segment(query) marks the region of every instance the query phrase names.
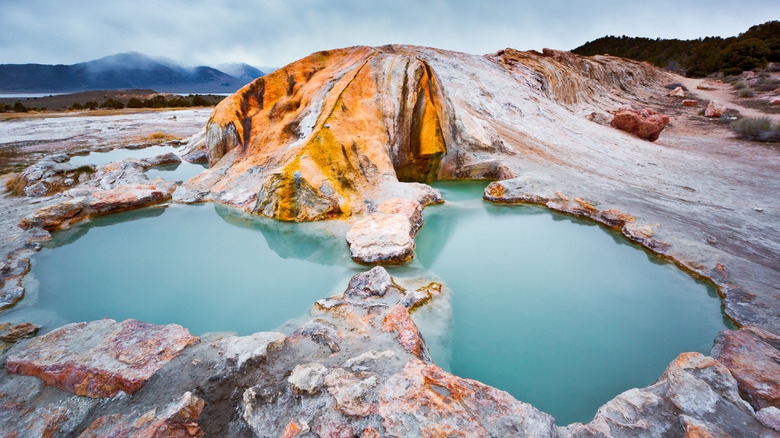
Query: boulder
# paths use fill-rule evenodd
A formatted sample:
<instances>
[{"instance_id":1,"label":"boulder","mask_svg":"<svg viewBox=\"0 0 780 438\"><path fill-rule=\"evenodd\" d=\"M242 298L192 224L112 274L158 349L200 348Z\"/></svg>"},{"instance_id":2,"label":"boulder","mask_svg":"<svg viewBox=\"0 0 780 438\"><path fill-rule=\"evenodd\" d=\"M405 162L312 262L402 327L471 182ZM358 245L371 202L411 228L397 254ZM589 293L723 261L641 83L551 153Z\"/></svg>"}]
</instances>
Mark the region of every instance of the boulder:
<instances>
[{"instance_id":1,"label":"boulder","mask_svg":"<svg viewBox=\"0 0 780 438\"><path fill-rule=\"evenodd\" d=\"M720 117L726 114L727 110L726 106L716 100L711 100L705 110L704 115L706 117Z\"/></svg>"},{"instance_id":2,"label":"boulder","mask_svg":"<svg viewBox=\"0 0 780 438\"><path fill-rule=\"evenodd\" d=\"M669 117L651 110L647 109L634 110L630 109L621 109L616 112L611 124L612 127L625 131L647 140L652 141L657 140L661 132L669 122Z\"/></svg>"},{"instance_id":3,"label":"boulder","mask_svg":"<svg viewBox=\"0 0 780 438\"><path fill-rule=\"evenodd\" d=\"M682 105L688 107L694 107L698 106L698 100L692 99L686 99L682 101Z\"/></svg>"},{"instance_id":4,"label":"boulder","mask_svg":"<svg viewBox=\"0 0 780 438\"><path fill-rule=\"evenodd\" d=\"M78 395L93 397L113 397L120 391L131 394L141 388L150 377L166 363L179 354L185 347L199 341L189 331L175 324L160 326L127 319L121 323L108 319L70 324L34 339L25 344L12 347L7 358L6 367L9 372L39 377L48 384Z\"/></svg>"},{"instance_id":5,"label":"boulder","mask_svg":"<svg viewBox=\"0 0 780 438\"><path fill-rule=\"evenodd\" d=\"M684 98L685 96L685 92L682 87L678 87L671 91L668 95L668 96L678 98Z\"/></svg>"},{"instance_id":6,"label":"boulder","mask_svg":"<svg viewBox=\"0 0 780 438\"><path fill-rule=\"evenodd\" d=\"M352 259L360 263L371 264L381 263L392 264L406 263L413 258L415 246L413 227L408 218L402 214L391 214L377 213L365 217L357 221L347 233L346 238L350 248Z\"/></svg>"},{"instance_id":7,"label":"boulder","mask_svg":"<svg viewBox=\"0 0 780 438\"><path fill-rule=\"evenodd\" d=\"M771 105L780 105L780 96L773 96L775 97L770 97L768 100L768 104Z\"/></svg>"},{"instance_id":8,"label":"boulder","mask_svg":"<svg viewBox=\"0 0 780 438\"><path fill-rule=\"evenodd\" d=\"M780 408L780 352L772 343L780 346L780 338L757 327L748 326L740 330L729 330L721 332L717 337L711 354L729 369L737 381L741 392L753 406L757 410L769 407Z\"/></svg>"},{"instance_id":9,"label":"boulder","mask_svg":"<svg viewBox=\"0 0 780 438\"><path fill-rule=\"evenodd\" d=\"M717 87L710 83L706 82L700 82L697 86L696 88L702 90L715 90L718 88Z\"/></svg>"}]
</instances>

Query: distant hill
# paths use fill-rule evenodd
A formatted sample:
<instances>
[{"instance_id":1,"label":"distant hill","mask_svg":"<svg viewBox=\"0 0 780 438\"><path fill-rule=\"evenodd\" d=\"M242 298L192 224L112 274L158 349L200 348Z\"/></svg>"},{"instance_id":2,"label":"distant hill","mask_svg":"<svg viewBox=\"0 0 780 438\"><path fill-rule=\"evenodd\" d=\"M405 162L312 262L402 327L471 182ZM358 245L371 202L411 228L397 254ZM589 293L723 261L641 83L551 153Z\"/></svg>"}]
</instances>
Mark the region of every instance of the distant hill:
<instances>
[{"instance_id":1,"label":"distant hill","mask_svg":"<svg viewBox=\"0 0 780 438\"><path fill-rule=\"evenodd\" d=\"M186 93L220 93L233 92L257 77L264 75L262 71L245 64L232 64L231 71L239 76L207 66L184 67L170 60L159 58L153 58L137 52L130 52L113 55L87 62L70 65L17 64L0 64L0 93L20 93L75 92L89 90L99 90L151 88L161 92Z\"/></svg>"},{"instance_id":2,"label":"distant hill","mask_svg":"<svg viewBox=\"0 0 780 438\"><path fill-rule=\"evenodd\" d=\"M717 37L708 37L695 40L661 39L607 36L587 43L573 50L574 54L587 55L608 54L648 62L660 67L675 71L682 70L689 76L699 77L720 71L726 74L735 74L758 67L763 68L770 62L780 62L780 21L770 21L753 27L738 36L725 38Z\"/></svg>"}]
</instances>

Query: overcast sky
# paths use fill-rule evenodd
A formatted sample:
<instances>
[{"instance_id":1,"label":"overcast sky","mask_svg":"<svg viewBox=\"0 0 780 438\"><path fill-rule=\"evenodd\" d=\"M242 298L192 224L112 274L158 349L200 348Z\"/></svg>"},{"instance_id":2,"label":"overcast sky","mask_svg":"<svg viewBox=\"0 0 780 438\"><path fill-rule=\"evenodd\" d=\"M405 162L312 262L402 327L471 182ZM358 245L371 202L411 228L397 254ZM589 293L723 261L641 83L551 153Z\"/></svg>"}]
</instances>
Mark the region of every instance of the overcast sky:
<instances>
[{"instance_id":1,"label":"overcast sky","mask_svg":"<svg viewBox=\"0 0 780 438\"><path fill-rule=\"evenodd\" d=\"M366 0L273 0L251 1L225 0L0 0L0 63L77 63L121 52L136 51L153 56L165 56L186 65L214 65L225 62L244 62L257 66L282 66L316 51L346 46L400 43L430 46L478 54L490 53L508 47L523 50L549 48L568 50L604 35L621 35L689 39L704 36L734 36L753 25L780 18L780 0L637 1L631 0L609 1L542 0L538 1L388 0L377 2Z\"/></svg>"}]
</instances>

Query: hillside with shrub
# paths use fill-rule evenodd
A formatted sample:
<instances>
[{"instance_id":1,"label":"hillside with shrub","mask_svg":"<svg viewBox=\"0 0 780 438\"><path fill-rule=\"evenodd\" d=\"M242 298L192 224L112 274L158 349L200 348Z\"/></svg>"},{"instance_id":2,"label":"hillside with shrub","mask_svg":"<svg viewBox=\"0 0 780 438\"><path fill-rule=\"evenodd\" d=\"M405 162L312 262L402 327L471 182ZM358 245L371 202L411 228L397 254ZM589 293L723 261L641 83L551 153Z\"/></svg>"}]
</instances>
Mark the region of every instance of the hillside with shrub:
<instances>
[{"instance_id":1,"label":"hillside with shrub","mask_svg":"<svg viewBox=\"0 0 780 438\"><path fill-rule=\"evenodd\" d=\"M588 56L602 54L624 57L640 61L646 61L657 66L693 77L702 77L718 72L728 75L733 75L756 68L765 68L769 62L780 62L780 21L770 21L753 27L735 37L709 37L692 40L666 39L620 36L607 36L589 42L571 51L576 54Z\"/></svg>"}]
</instances>

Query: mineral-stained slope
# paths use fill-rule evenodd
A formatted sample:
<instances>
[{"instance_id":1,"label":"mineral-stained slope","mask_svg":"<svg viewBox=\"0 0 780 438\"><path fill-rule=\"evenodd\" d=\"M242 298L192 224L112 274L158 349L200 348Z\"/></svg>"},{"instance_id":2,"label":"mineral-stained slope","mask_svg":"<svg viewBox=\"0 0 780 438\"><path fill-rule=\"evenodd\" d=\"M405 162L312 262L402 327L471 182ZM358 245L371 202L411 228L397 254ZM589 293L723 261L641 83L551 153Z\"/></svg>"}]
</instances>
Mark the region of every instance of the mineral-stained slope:
<instances>
[{"instance_id":1,"label":"mineral-stained slope","mask_svg":"<svg viewBox=\"0 0 780 438\"><path fill-rule=\"evenodd\" d=\"M391 197L407 197L425 203L419 187L406 188L397 182L429 182L436 179L469 178L506 178L514 174L504 162L542 153L538 147L553 133L578 122L592 124L580 116L593 112L595 117L607 118L605 110L627 102L619 94L636 93L645 84L655 84L665 74L645 64L611 58L584 58L551 50L543 54L509 50L487 57L410 46L387 46L375 48L357 47L319 52L254 81L218 105L196 147L205 147L210 169L187 183L186 201L215 200L278 219L299 221L349 217L372 211L375 204Z\"/></svg>"}]
</instances>

